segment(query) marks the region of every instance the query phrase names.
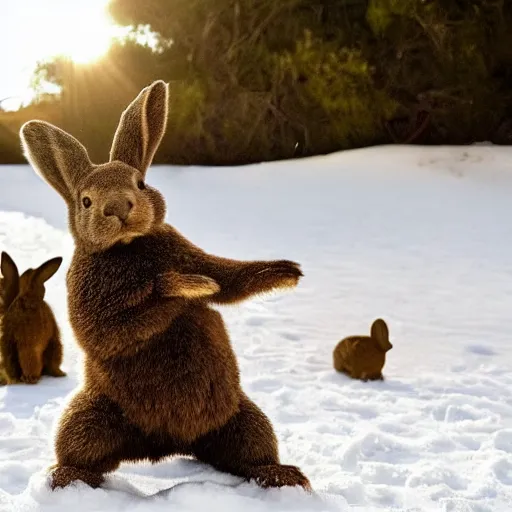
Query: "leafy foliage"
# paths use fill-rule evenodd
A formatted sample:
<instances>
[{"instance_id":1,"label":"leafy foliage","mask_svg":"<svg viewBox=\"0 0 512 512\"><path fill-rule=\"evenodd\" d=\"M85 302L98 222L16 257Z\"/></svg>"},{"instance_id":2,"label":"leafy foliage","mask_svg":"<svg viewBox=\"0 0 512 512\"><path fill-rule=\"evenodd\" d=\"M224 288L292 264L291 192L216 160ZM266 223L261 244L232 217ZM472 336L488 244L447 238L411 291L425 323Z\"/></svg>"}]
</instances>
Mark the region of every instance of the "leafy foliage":
<instances>
[{"instance_id":1,"label":"leafy foliage","mask_svg":"<svg viewBox=\"0 0 512 512\"><path fill-rule=\"evenodd\" d=\"M168 131L156 161L189 164L235 164L294 157L389 142L462 143L485 140L509 144L512 140L512 4L501 0L149 0L112 0L110 10L120 24L131 25L134 37L123 43L115 43L104 59L86 67L59 60L41 67L38 75L62 87L59 101L50 103L63 128L78 136L91 150L91 156L98 161L105 160L113 132L123 107L141 88L159 77L171 83L171 111ZM135 34L149 28L155 35L153 49L136 43ZM28 108L18 118L32 113ZM6 114L0 113L2 123Z\"/></svg>"}]
</instances>

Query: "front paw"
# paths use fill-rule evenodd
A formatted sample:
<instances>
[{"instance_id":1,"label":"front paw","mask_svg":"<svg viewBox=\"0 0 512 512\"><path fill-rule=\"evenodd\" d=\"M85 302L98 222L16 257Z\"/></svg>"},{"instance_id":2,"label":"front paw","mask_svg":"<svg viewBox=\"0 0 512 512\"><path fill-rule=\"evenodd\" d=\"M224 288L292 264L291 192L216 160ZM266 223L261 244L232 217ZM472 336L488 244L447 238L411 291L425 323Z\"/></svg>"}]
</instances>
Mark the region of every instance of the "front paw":
<instances>
[{"instance_id":1,"label":"front paw","mask_svg":"<svg viewBox=\"0 0 512 512\"><path fill-rule=\"evenodd\" d=\"M267 282L270 288L288 288L295 287L298 283L299 280L303 275L299 264L295 262L287 260L280 260L278 261L269 262L267 266L256 273L257 278Z\"/></svg>"},{"instance_id":2,"label":"front paw","mask_svg":"<svg viewBox=\"0 0 512 512\"><path fill-rule=\"evenodd\" d=\"M22 375L20 381L25 384L33 385L38 383L40 379L40 376L28 375Z\"/></svg>"},{"instance_id":3,"label":"front paw","mask_svg":"<svg viewBox=\"0 0 512 512\"><path fill-rule=\"evenodd\" d=\"M216 281L206 276L195 274L182 274L175 272L168 272L159 276L158 280L158 289L161 295L165 297L179 297L191 299L211 296L219 292L221 288Z\"/></svg>"}]
</instances>

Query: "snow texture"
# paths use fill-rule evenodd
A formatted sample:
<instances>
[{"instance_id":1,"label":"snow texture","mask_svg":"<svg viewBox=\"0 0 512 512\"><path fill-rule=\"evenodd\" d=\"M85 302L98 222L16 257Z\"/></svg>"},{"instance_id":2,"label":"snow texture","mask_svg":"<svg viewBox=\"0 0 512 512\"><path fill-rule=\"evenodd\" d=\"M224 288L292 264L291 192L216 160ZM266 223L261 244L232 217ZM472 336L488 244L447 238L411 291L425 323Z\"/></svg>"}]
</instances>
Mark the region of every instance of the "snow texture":
<instances>
[{"instance_id":1,"label":"snow texture","mask_svg":"<svg viewBox=\"0 0 512 512\"><path fill-rule=\"evenodd\" d=\"M66 379L44 378L38 386L15 386L0 388L0 511L200 511L406 511L489 512L510 511L512 500L512 150L487 146L425 148L383 147L304 160L227 169L154 167L147 178L166 195L169 221L204 250L233 258L289 258L301 262L306 276L297 289L260 298L236 307L222 308L240 364L244 388L271 418L277 432L283 462L297 464L307 473L317 493L311 496L292 488L266 491L188 459L176 459L157 464L123 465L99 491L81 485L50 493L45 469L53 463L52 437L59 414L81 378L81 356L67 321L65 275L74 246L67 230L64 202L26 166L0 166L0 248L9 251L22 268L38 265L47 258L62 254L65 264L47 285L47 297L63 329ZM336 373L332 367L332 349L345 335L369 332L370 323L379 315L388 322L394 348L388 355L384 382L362 383Z\"/></svg>"}]
</instances>

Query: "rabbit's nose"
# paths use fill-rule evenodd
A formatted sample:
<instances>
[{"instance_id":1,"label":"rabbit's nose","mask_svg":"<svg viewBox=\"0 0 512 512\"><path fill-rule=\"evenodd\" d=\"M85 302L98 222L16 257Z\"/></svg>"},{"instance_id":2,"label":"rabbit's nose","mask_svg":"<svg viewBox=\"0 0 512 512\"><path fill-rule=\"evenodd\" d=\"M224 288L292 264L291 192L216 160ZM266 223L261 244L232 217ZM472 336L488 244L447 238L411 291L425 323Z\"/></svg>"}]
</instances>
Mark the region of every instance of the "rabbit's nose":
<instances>
[{"instance_id":1,"label":"rabbit's nose","mask_svg":"<svg viewBox=\"0 0 512 512\"><path fill-rule=\"evenodd\" d=\"M134 204L128 199L122 198L124 199L117 199L113 201L108 202L105 206L103 210L104 215L108 217L110 216L114 216L118 217L122 222L126 221Z\"/></svg>"}]
</instances>

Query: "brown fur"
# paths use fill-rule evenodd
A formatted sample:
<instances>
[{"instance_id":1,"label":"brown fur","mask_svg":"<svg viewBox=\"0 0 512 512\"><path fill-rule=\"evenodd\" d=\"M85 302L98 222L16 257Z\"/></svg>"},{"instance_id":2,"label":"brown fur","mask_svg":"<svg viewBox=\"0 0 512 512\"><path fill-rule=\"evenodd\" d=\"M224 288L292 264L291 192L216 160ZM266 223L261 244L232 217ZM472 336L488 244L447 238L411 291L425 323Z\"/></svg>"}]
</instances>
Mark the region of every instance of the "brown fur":
<instances>
[{"instance_id":1,"label":"brown fur","mask_svg":"<svg viewBox=\"0 0 512 512\"><path fill-rule=\"evenodd\" d=\"M383 380L382 370L385 364L386 352L392 349L392 345L389 341L388 329L386 324L382 319L378 319L372 324L371 331L371 336L351 336L340 341L334 350L333 355L334 368L338 371L344 373L352 378L366 381L369 380Z\"/></svg>"},{"instance_id":2,"label":"brown fur","mask_svg":"<svg viewBox=\"0 0 512 512\"><path fill-rule=\"evenodd\" d=\"M3 276L0 280L0 295L1 312L4 313L19 293L19 273L17 267L11 257L7 253L3 253L0 264L0 269Z\"/></svg>"},{"instance_id":3,"label":"brown fur","mask_svg":"<svg viewBox=\"0 0 512 512\"><path fill-rule=\"evenodd\" d=\"M70 321L78 342L85 352L85 383L63 414L56 441L57 464L53 474L52 487L63 487L78 479L96 488L103 480L103 474L115 470L122 461L157 460L179 454L193 455L220 470L254 480L264 488L298 484L309 489L311 485L297 467L280 465L277 441L269 420L241 389L238 365L222 316L207 303L230 304L273 289L295 286L302 275L299 265L290 261L237 261L210 255L194 245L171 226L164 223L165 203L161 193L144 183L146 172L164 131L167 117L167 86L160 80L142 91L124 112L115 136L109 164L93 165L80 143L58 128L40 121L31 121L22 127L21 136L27 157L35 168L66 200L69 212L69 225L77 245L67 277ZM176 283L188 288L190 275L208 277L216 292L207 296L176 294Z\"/></svg>"},{"instance_id":4,"label":"brown fur","mask_svg":"<svg viewBox=\"0 0 512 512\"><path fill-rule=\"evenodd\" d=\"M5 279L1 277L0 278L0 335L1 337L2 328L2 324L4 313L8 306L8 298L6 297L8 294L5 289Z\"/></svg>"},{"instance_id":5,"label":"brown fur","mask_svg":"<svg viewBox=\"0 0 512 512\"><path fill-rule=\"evenodd\" d=\"M0 338L1 340L3 325L3 319L5 311L8 306L8 299L5 298L8 294L5 289L5 279L0 276ZM3 367L2 362L0 357L0 385L4 385L8 383L8 378ZM0 355L1 358L1 352Z\"/></svg>"},{"instance_id":6,"label":"brown fur","mask_svg":"<svg viewBox=\"0 0 512 512\"><path fill-rule=\"evenodd\" d=\"M66 376L60 368L62 360L62 347L59 330L51 308L44 300L45 291L44 283L53 276L61 264L63 258L55 258L46 262L37 269L27 269L20 278L16 265L7 253L2 252L1 265L4 284L3 289L4 303L7 307L4 313L2 331L0 338L0 351L2 362L2 379L10 384L20 382L31 384L37 383L43 374L58 377Z\"/></svg>"}]
</instances>

